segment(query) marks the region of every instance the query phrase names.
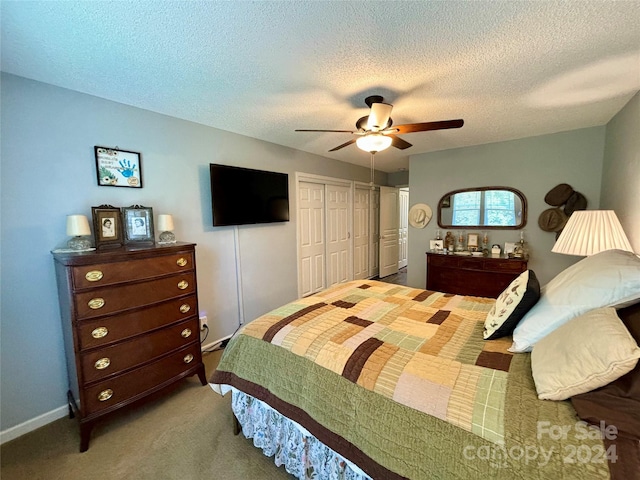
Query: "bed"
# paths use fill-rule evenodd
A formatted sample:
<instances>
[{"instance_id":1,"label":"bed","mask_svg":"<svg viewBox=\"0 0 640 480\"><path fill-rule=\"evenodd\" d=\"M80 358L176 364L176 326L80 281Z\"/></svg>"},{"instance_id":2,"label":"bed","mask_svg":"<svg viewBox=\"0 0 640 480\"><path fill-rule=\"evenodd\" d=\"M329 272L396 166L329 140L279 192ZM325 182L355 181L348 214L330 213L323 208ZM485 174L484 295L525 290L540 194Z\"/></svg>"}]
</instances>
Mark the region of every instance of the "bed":
<instances>
[{"instance_id":1,"label":"bed","mask_svg":"<svg viewBox=\"0 0 640 480\"><path fill-rule=\"evenodd\" d=\"M338 285L317 294L291 302L245 325L230 341L209 384L220 394L231 392L233 413L244 434L297 478L399 479L468 478L526 479L561 478L636 478L640 469L639 443L633 426L627 432L610 422L627 422L628 416L600 422L600 418L584 413L592 427L578 417L571 400L540 400L532 367L532 358L541 365L553 357L537 344L533 353L512 351L516 342L511 334L487 341L486 321L505 300L453 295L362 279ZM621 254L630 263L629 276L616 274L626 293L604 304L580 306L578 315L619 304L625 307L640 298L640 260ZM640 350L632 337L617 377L640 376L636 365ZM548 298L554 299L548 284L509 330L513 330L540 306L543 311ZM640 400L635 392L627 395L632 417L639 414ZM590 269L602 272L602 265L589 265Z\"/></svg>"}]
</instances>

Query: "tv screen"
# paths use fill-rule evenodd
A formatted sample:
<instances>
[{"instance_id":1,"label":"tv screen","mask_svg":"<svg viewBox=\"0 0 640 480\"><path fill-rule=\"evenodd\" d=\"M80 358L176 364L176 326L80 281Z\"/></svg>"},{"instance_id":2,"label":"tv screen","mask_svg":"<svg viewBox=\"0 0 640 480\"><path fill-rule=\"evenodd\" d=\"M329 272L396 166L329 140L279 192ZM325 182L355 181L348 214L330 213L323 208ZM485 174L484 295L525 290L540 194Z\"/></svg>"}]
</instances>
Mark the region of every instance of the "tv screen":
<instances>
[{"instance_id":1,"label":"tv screen","mask_svg":"<svg viewBox=\"0 0 640 480\"><path fill-rule=\"evenodd\" d=\"M210 172L213 216L213 226L222 226L279 222L289 221L288 174L216 164L210 164Z\"/></svg>"}]
</instances>

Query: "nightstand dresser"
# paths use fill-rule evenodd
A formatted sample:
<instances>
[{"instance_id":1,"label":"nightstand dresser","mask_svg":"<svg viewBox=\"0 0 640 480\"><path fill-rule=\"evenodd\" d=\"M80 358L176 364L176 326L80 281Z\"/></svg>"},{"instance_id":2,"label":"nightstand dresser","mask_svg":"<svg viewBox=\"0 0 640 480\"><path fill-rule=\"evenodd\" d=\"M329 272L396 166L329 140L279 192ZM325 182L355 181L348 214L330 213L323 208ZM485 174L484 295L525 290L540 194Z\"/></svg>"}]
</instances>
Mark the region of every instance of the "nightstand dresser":
<instances>
[{"instance_id":1,"label":"nightstand dresser","mask_svg":"<svg viewBox=\"0 0 640 480\"><path fill-rule=\"evenodd\" d=\"M69 378L69 415L78 417L80 424L80 452L87 450L93 424L100 418L146 397L188 376L197 374L202 385L206 385L205 372L201 357L195 259L195 244L178 243L170 245L137 246L78 253L54 253L56 272Z\"/></svg>"}]
</instances>

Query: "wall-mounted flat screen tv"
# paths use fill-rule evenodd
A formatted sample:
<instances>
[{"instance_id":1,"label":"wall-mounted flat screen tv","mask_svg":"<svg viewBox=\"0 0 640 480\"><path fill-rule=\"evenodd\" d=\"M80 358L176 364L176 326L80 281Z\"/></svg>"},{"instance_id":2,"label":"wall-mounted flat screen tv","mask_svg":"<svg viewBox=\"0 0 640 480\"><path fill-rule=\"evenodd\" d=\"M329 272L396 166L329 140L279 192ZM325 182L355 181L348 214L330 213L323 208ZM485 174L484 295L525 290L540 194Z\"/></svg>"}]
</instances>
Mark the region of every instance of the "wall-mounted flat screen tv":
<instances>
[{"instance_id":1,"label":"wall-mounted flat screen tv","mask_svg":"<svg viewBox=\"0 0 640 480\"><path fill-rule=\"evenodd\" d=\"M210 172L213 218L213 226L223 226L280 222L289 221L288 175L284 173L265 171L218 164L210 164Z\"/></svg>"}]
</instances>

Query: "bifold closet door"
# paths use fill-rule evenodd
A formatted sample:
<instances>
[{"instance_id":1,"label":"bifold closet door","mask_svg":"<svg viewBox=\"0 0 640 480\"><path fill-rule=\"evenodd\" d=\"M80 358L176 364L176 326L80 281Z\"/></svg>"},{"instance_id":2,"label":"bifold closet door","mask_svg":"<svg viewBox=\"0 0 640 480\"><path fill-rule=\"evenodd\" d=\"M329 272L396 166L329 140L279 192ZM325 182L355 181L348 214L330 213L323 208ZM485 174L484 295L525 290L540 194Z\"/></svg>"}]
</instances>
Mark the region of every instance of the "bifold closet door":
<instances>
[{"instance_id":1,"label":"bifold closet door","mask_svg":"<svg viewBox=\"0 0 640 480\"><path fill-rule=\"evenodd\" d=\"M363 279L369 277L371 256L370 243L370 212L371 190L368 188L356 188L354 196L354 211L353 226L354 248L354 279Z\"/></svg>"},{"instance_id":2,"label":"bifold closet door","mask_svg":"<svg viewBox=\"0 0 640 480\"><path fill-rule=\"evenodd\" d=\"M351 207L349 199L351 187L326 184L325 188L326 198L325 206L326 212L326 225L327 287L350 280L350 266L351 262L350 249L349 212Z\"/></svg>"},{"instance_id":3,"label":"bifold closet door","mask_svg":"<svg viewBox=\"0 0 640 480\"><path fill-rule=\"evenodd\" d=\"M300 260L299 271L301 296L306 296L324 289L326 285L325 280L326 249L325 234L325 185L305 182L300 182L298 188L299 195L298 202L298 215L300 251Z\"/></svg>"}]
</instances>

